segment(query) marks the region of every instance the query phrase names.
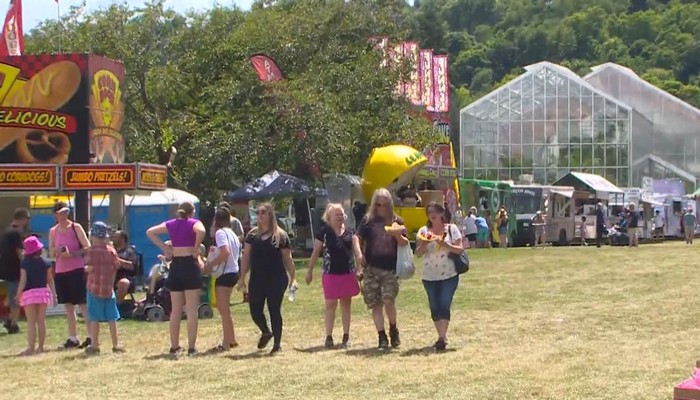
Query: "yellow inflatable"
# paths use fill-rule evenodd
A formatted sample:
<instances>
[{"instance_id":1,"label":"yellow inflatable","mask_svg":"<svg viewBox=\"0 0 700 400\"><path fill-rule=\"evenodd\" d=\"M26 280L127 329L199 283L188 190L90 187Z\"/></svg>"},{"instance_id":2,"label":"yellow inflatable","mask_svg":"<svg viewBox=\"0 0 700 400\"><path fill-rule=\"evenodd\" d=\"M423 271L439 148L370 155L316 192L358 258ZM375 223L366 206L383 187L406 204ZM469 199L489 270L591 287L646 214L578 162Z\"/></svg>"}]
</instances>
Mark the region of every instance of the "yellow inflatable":
<instances>
[{"instance_id":1,"label":"yellow inflatable","mask_svg":"<svg viewBox=\"0 0 700 400\"><path fill-rule=\"evenodd\" d=\"M391 145L373 149L364 165L362 173L362 193L368 205L375 190L383 187L392 190L408 184L413 181L418 172L428 161L423 153L409 146L401 145Z\"/></svg>"}]
</instances>

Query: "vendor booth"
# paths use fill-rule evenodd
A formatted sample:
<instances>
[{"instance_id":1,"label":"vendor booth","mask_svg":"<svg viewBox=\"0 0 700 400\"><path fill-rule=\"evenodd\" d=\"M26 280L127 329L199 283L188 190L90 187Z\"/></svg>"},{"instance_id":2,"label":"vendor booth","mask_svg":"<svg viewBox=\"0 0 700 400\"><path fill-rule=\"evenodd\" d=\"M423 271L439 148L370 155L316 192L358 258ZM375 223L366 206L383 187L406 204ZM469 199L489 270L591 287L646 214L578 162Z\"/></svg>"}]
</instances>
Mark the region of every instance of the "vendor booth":
<instances>
[{"instance_id":1,"label":"vendor booth","mask_svg":"<svg viewBox=\"0 0 700 400\"><path fill-rule=\"evenodd\" d=\"M265 175L250 182L235 190L224 193L223 198L227 201L233 203L249 202L254 200L261 201L287 198L297 202L305 203L305 216L301 216L304 213L296 212L297 220L297 237L306 241L306 247L313 246L313 220L309 200L313 193L309 185L302 179L273 170ZM290 234L293 227L278 218L278 224ZM317 204L317 208L320 206L325 208L325 204ZM251 221L251 226L254 225L255 221Z\"/></svg>"},{"instance_id":2,"label":"vendor booth","mask_svg":"<svg viewBox=\"0 0 700 400\"><path fill-rule=\"evenodd\" d=\"M125 164L125 142L121 132L125 105L122 93L125 75L123 63L90 54L45 54L0 57L0 168L0 194L3 204L0 208L0 220L9 222L14 209L18 207L31 208L30 199L33 195L73 192L74 217L87 231L90 220L90 191L110 192L112 199L106 220L113 225L124 219L124 192L165 190L167 186L167 171L165 166L137 163Z\"/></svg>"},{"instance_id":3,"label":"vendor booth","mask_svg":"<svg viewBox=\"0 0 700 400\"><path fill-rule=\"evenodd\" d=\"M373 149L364 166L362 173L362 191L366 204L370 203L372 195L376 189L385 187L393 194L395 205L395 213L403 218L410 240L414 240L417 232L426 222L425 206L432 202L446 205L447 209L452 213L457 209L459 202L456 179L456 168L450 144L438 144L422 152L405 145L392 145Z\"/></svg>"},{"instance_id":4,"label":"vendor booth","mask_svg":"<svg viewBox=\"0 0 700 400\"><path fill-rule=\"evenodd\" d=\"M605 208L606 224L609 227L614 221L610 212L611 210L609 203L624 202L624 191L613 184L603 177L598 175L578 172L570 172L554 183L554 186L565 186L574 188L573 196L575 213L575 226L580 226L581 221L581 217L586 216L586 239L595 239L596 235L597 218L596 207L598 203L602 203Z\"/></svg>"}]
</instances>

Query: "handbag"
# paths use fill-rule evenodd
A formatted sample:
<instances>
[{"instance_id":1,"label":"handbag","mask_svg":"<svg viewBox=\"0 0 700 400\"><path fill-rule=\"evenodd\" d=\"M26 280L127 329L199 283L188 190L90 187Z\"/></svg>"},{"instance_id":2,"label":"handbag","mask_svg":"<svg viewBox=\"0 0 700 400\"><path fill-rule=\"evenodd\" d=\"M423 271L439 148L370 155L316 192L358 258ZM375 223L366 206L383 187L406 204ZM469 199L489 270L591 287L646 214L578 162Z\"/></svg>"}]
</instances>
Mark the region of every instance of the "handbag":
<instances>
[{"instance_id":1,"label":"handbag","mask_svg":"<svg viewBox=\"0 0 700 400\"><path fill-rule=\"evenodd\" d=\"M453 261L457 274L463 274L469 271L469 261L468 256L466 250L464 250L459 254L452 252L448 252L448 258ZM450 236L450 241L452 241L451 226L448 226L448 233Z\"/></svg>"}]
</instances>

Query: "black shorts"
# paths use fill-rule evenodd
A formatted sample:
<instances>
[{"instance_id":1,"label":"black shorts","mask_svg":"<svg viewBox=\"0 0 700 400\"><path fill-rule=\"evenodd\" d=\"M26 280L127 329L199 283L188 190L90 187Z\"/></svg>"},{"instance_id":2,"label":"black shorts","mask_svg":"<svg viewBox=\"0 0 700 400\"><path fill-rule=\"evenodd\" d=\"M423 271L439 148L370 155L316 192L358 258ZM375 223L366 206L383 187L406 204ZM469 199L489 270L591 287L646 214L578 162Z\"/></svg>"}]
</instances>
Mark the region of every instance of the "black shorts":
<instances>
[{"instance_id":1,"label":"black shorts","mask_svg":"<svg viewBox=\"0 0 700 400\"><path fill-rule=\"evenodd\" d=\"M239 279L239 274L237 273L226 273L217 278L215 282L215 286L220 286L224 287L233 288L237 283Z\"/></svg>"},{"instance_id":2,"label":"black shorts","mask_svg":"<svg viewBox=\"0 0 700 400\"><path fill-rule=\"evenodd\" d=\"M193 256L189 256L187 257L173 257L170 267L168 276L166 286L171 292L180 292L188 290L202 289L202 274L199 265Z\"/></svg>"},{"instance_id":3,"label":"black shorts","mask_svg":"<svg viewBox=\"0 0 700 400\"><path fill-rule=\"evenodd\" d=\"M69 272L55 274L54 281L57 294L58 304L64 304L77 305L86 304L86 298L87 294L86 285L86 277L84 268L80 268Z\"/></svg>"},{"instance_id":4,"label":"black shorts","mask_svg":"<svg viewBox=\"0 0 700 400\"><path fill-rule=\"evenodd\" d=\"M467 236L467 240L470 242L476 242L477 240L477 235L476 233L474 234L468 234Z\"/></svg>"}]
</instances>

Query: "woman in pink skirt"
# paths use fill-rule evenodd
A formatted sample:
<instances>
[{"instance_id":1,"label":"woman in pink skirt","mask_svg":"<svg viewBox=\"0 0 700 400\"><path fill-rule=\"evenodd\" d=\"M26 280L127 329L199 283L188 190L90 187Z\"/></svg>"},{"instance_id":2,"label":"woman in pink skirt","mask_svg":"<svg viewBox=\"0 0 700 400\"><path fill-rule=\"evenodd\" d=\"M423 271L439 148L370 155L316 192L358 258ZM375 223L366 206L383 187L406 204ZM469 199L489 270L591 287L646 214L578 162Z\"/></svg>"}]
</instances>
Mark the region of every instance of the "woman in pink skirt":
<instances>
[{"instance_id":1,"label":"woman in pink skirt","mask_svg":"<svg viewBox=\"0 0 700 400\"><path fill-rule=\"evenodd\" d=\"M27 321L28 348L19 355L26 356L43 352L46 334L45 317L48 304L57 305L57 300L50 262L42 257L43 245L37 237L31 236L24 240L24 257L21 263L21 274L17 294L17 301L24 308ZM37 332L38 330L38 346L35 348Z\"/></svg>"},{"instance_id":2,"label":"woman in pink skirt","mask_svg":"<svg viewBox=\"0 0 700 400\"><path fill-rule=\"evenodd\" d=\"M355 269L355 258L360 262L362 256L358 239L351 228L347 227L345 223L347 217L341 204L330 203L327 207L322 219L326 223L315 236L314 247L309 263L306 278L307 285L311 283L313 278L313 270L319 255L323 255L322 267L323 271L322 279L325 301L325 325L326 335L325 346L330 349L334 344L332 335L338 302L340 302L343 328L342 346L346 348L349 344L349 330L351 318L351 302L353 297L360 293L360 289Z\"/></svg>"}]
</instances>

